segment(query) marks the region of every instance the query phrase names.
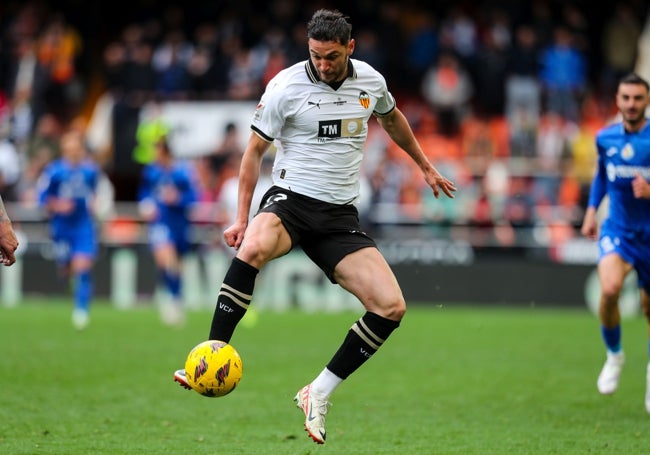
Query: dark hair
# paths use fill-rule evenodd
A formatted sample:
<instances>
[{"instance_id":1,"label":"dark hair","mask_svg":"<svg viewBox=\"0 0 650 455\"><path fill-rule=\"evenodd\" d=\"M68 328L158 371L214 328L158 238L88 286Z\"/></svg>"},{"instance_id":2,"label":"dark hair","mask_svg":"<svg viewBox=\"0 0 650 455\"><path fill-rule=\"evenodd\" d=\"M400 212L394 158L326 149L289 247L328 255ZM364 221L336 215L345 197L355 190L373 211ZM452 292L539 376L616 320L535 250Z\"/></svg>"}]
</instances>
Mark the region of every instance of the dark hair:
<instances>
[{"instance_id":1,"label":"dark hair","mask_svg":"<svg viewBox=\"0 0 650 455\"><path fill-rule=\"evenodd\" d=\"M349 18L336 10L319 9L313 15L307 25L307 37L319 41L333 41L347 46L351 38L351 31L352 27L348 20Z\"/></svg>"},{"instance_id":2,"label":"dark hair","mask_svg":"<svg viewBox=\"0 0 650 455\"><path fill-rule=\"evenodd\" d=\"M622 77L619 81L619 85L624 84L629 84L642 85L645 87L646 91L650 92L650 85L644 78L633 72Z\"/></svg>"}]
</instances>

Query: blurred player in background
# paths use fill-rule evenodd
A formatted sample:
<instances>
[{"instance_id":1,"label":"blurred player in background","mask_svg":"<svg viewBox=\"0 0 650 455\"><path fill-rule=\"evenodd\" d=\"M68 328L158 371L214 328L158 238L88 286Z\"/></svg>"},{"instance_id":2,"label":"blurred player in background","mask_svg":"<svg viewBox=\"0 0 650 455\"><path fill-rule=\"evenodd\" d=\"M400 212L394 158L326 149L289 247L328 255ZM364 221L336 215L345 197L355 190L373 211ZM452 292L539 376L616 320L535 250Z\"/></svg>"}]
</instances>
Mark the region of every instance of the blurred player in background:
<instances>
[{"instance_id":1,"label":"blurred player in background","mask_svg":"<svg viewBox=\"0 0 650 455\"><path fill-rule=\"evenodd\" d=\"M85 147L83 134L77 130L70 130L61 137L61 157L46 165L39 179L38 186L39 202L49 215L50 233L53 241L55 259L64 277L72 279L74 302L72 320L74 327L80 330L85 329L89 322L89 313L93 292L93 283L92 270L98 250L98 242L94 214L98 184L101 178L101 169L89 156Z\"/></svg>"},{"instance_id":2,"label":"blurred player in background","mask_svg":"<svg viewBox=\"0 0 650 455\"><path fill-rule=\"evenodd\" d=\"M618 302L625 278L633 269L637 273L642 309L649 323L649 334L648 350L650 356L650 183L650 127L644 113L650 101L648 82L635 74L630 74L619 81L616 96L616 105L622 117L622 121L603 128L597 135L598 164L581 230L582 234L599 242L598 274L601 287L599 313L602 337L606 348L607 359L596 382L600 394L611 394L616 391L625 357L621 341L621 319ZM609 199L608 204L609 212L598 233L597 210L606 195ZM647 378L645 402L646 411L650 414L650 362L647 368Z\"/></svg>"},{"instance_id":3,"label":"blurred player in background","mask_svg":"<svg viewBox=\"0 0 650 455\"><path fill-rule=\"evenodd\" d=\"M143 168L138 194L139 210L141 215L149 224L149 241L161 285L167 291L169 300L161 303L161 318L166 325L179 326L183 324L185 318L182 300L181 269L183 256L191 251L191 214L197 199L197 190L191 167L182 162L177 161L173 155L166 137L162 137L155 145L155 160Z\"/></svg>"},{"instance_id":4,"label":"blurred player in background","mask_svg":"<svg viewBox=\"0 0 650 455\"><path fill-rule=\"evenodd\" d=\"M366 309L365 315L353 323L339 348L319 375L296 394L295 401L305 416L304 427L315 442L321 444L326 440L325 419L329 404L328 399L337 386L374 354L399 325L407 307L399 285L390 267L371 238L361 230L356 205L360 191L360 170L369 119L374 116L388 134L418 165L436 197L443 193L452 198L456 188L453 183L441 175L425 156L402 112L398 109L382 75L363 61L351 59L355 44L347 18L337 11L318 10L308 23L307 32L310 59L296 64L280 72L269 82L252 119L252 133L243 154L238 183L238 204L236 220L224 233L226 243L238 251L225 277L218 297L209 337L228 342L252 300L255 281L259 271L266 263L282 256L298 246L323 270L330 280L355 295ZM249 223L249 214L264 155L274 141L277 148L273 170L273 186L266 192L259 210ZM189 388L184 370L177 370L173 379ZM319 343L318 339L307 339L306 343Z\"/></svg>"},{"instance_id":5,"label":"blurred player in background","mask_svg":"<svg viewBox=\"0 0 650 455\"><path fill-rule=\"evenodd\" d=\"M10 219L6 211L2 197L0 197L0 263L6 266L9 266L15 263L15 251L17 250L19 243L18 241Z\"/></svg>"}]
</instances>

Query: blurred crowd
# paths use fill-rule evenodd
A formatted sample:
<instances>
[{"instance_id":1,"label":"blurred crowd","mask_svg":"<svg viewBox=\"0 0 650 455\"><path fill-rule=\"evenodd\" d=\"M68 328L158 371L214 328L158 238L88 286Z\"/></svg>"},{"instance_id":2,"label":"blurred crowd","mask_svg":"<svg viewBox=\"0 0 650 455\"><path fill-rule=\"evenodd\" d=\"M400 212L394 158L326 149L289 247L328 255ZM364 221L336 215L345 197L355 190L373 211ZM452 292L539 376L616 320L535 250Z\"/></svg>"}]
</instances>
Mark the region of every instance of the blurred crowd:
<instances>
[{"instance_id":1,"label":"blurred crowd","mask_svg":"<svg viewBox=\"0 0 650 455\"><path fill-rule=\"evenodd\" d=\"M589 2L540 0L528 2L491 1L437 2L402 0L313 1L284 0L165 3L135 2L126 10L112 12L109 5L31 1L3 2L0 14L0 193L5 200L30 205L33 201L34 188L43 166L59 154L60 135L68 129L84 130L90 155L100 163L114 185L116 200L133 201L140 171L146 160L137 155L143 105L173 101L257 101L269 79L285 66L308 58L305 33L306 21L317 7L337 8L350 15L356 44L354 57L367 61L383 74L431 160L460 187L455 200L434 200L418 175L377 126L371 125L364 171L366 187L360 208L369 223L429 223L491 227L560 223L572 229L581 220L596 157L593 135L615 116L613 98L618 77L639 68L643 55L647 8L641 0L619 0L595 9ZM218 202L222 184L233 175L242 146L209 149L195 163L206 201Z\"/></svg>"}]
</instances>

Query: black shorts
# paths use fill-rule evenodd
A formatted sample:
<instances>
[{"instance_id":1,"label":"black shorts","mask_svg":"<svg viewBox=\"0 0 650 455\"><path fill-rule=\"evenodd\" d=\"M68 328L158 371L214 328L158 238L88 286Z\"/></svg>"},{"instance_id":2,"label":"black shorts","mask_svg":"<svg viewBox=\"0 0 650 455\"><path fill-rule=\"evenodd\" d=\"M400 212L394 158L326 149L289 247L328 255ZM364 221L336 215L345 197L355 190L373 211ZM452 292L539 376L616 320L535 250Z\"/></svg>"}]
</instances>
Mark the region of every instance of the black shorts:
<instances>
[{"instance_id":1,"label":"black shorts","mask_svg":"<svg viewBox=\"0 0 650 455\"><path fill-rule=\"evenodd\" d=\"M344 205L328 203L275 186L266 191L257 213L266 212L277 214L291 238L293 247L300 246L310 259L322 269L333 284L333 274L335 266L347 255L353 252L366 247L376 247L374 240L361 230L359 222L358 211L354 205Z\"/></svg>"}]
</instances>

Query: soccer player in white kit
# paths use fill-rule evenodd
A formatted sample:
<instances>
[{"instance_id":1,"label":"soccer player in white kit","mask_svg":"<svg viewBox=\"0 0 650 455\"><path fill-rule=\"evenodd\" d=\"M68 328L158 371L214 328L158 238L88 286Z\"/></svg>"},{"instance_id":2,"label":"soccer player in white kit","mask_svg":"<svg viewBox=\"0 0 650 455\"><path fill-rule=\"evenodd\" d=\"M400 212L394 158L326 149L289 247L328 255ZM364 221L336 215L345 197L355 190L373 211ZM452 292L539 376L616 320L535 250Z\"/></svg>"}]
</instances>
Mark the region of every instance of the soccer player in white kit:
<instances>
[{"instance_id":1,"label":"soccer player in white kit","mask_svg":"<svg viewBox=\"0 0 650 455\"><path fill-rule=\"evenodd\" d=\"M406 309L406 304L400 287L391 269L371 238L361 230L356 205L360 188L360 169L370 117L374 116L393 141L402 148L421 169L424 178L436 197L443 193L452 198L457 188L431 164L418 143L406 118L397 107L382 75L366 63L352 58L355 44L347 17L335 10L320 10L315 12L308 24L307 34L310 59L282 70L269 82L253 115L251 135L243 156L239 176L237 220L223 234L227 244L237 250L220 290L212 322L209 338L228 342L251 302L256 275L265 264L299 246L319 266L332 282L341 286L359 299L367 312L353 323L342 343L322 372L310 383L298 391L294 400L305 415L305 430L316 443L322 444L326 441L325 418L329 404L328 399L338 385L373 355L399 325ZM249 223L249 211L262 160L272 142L277 148L273 171L273 185L263 198L259 210ZM188 387L184 370L178 370L173 378L182 385Z\"/></svg>"}]
</instances>

